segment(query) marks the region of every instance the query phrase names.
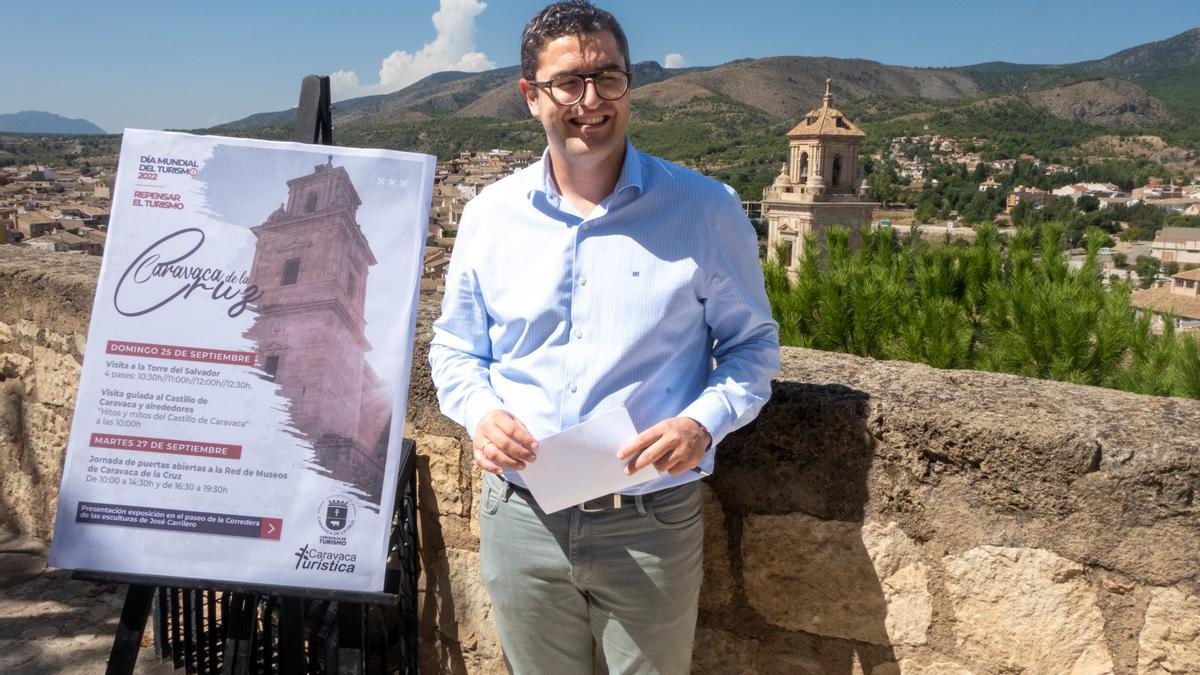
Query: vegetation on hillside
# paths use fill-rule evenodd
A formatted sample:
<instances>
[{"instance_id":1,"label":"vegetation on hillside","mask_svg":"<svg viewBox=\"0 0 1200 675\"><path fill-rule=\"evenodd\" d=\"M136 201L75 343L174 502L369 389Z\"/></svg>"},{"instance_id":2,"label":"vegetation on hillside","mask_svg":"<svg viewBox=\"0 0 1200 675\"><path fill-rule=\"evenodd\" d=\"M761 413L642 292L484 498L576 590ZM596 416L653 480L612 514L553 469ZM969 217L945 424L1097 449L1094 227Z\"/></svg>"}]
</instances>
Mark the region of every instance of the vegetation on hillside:
<instances>
[{"instance_id":1,"label":"vegetation on hillside","mask_svg":"<svg viewBox=\"0 0 1200 675\"><path fill-rule=\"evenodd\" d=\"M120 135L83 135L31 134L0 133L0 167L33 164L52 166L87 167L89 158L101 155L115 154L119 150Z\"/></svg>"},{"instance_id":2,"label":"vegetation on hillside","mask_svg":"<svg viewBox=\"0 0 1200 675\"><path fill-rule=\"evenodd\" d=\"M1140 393L1200 398L1200 339L1193 335L1153 334L1149 316L1136 317L1129 300L1130 286L1119 282L1107 290L1099 279L1098 251L1106 236L1096 229L1087 234L1087 259L1079 270L1070 267L1063 249L1063 227L1049 222L1039 229L1023 228L1005 243L987 225L978 227L974 243L930 244L914 236L902 247L891 228L864 234L862 245L852 252L848 231L836 227L827 233L825 256L807 255L794 279L776 262L765 264L766 287L783 343L879 358L909 360L943 368L977 369L1121 389ZM806 250L817 250L815 237L809 239Z\"/></svg>"}]
</instances>

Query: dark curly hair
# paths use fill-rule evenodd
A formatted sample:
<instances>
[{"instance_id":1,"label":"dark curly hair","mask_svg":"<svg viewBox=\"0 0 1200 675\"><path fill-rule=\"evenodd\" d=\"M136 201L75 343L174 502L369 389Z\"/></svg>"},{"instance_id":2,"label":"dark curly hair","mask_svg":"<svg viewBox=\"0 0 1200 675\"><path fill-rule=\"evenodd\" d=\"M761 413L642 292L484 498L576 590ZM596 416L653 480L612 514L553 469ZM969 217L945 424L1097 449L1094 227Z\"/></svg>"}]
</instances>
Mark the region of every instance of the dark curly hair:
<instances>
[{"instance_id":1,"label":"dark curly hair","mask_svg":"<svg viewBox=\"0 0 1200 675\"><path fill-rule=\"evenodd\" d=\"M625 34L617 20L612 14L593 5L586 0L569 0L550 4L528 21L523 32L521 46L521 66L522 78L535 81L539 55L547 43L563 36L602 32L608 32L613 35L624 59L626 69L631 68L628 42Z\"/></svg>"}]
</instances>

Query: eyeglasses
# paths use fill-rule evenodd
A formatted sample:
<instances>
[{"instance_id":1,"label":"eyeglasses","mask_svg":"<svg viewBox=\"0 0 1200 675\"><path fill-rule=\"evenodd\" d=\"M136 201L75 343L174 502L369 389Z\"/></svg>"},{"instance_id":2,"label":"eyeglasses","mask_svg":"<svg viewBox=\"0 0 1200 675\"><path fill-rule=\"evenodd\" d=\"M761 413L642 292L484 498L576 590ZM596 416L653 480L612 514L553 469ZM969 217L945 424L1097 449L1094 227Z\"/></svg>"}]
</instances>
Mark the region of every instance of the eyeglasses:
<instances>
[{"instance_id":1,"label":"eyeglasses","mask_svg":"<svg viewBox=\"0 0 1200 675\"><path fill-rule=\"evenodd\" d=\"M567 74L559 75L548 81L542 82L531 81L531 85L545 89L556 103L563 106L572 106L581 101L586 92L586 82L590 80L593 84L599 97L604 100L616 100L622 98L628 90L630 81L630 73L618 70L603 70L590 73Z\"/></svg>"}]
</instances>

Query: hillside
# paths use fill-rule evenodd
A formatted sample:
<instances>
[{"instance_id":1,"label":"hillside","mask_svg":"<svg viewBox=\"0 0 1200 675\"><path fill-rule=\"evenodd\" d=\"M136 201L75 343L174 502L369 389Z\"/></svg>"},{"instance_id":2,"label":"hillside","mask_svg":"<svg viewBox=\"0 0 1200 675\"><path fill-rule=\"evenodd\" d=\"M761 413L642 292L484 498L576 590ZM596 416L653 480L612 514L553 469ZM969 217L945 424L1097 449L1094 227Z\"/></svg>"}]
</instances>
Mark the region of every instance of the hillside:
<instances>
[{"instance_id":1,"label":"hillside","mask_svg":"<svg viewBox=\"0 0 1200 675\"><path fill-rule=\"evenodd\" d=\"M1098 60L1057 65L992 62L952 68L912 68L858 59L794 56L739 60L713 67L667 69L654 62L636 63L632 90L633 114L629 133L641 148L704 170L736 186L746 198L753 198L777 171L786 151L783 136L799 116L819 105L826 78L832 79L835 103L869 134L863 151L872 152L892 136L931 133L988 139L996 154L1034 153L1049 158L1082 158L1091 153L1082 146L1099 137L1152 134L1184 152L1200 151L1200 29L1193 29L1166 40L1127 49ZM392 94L336 102L334 111L338 143L415 150L446 156L470 148L542 149L544 139L516 90L517 66L476 73L437 73ZM217 128L216 132L285 139L294 110L255 115Z\"/></svg>"},{"instance_id":2,"label":"hillside","mask_svg":"<svg viewBox=\"0 0 1200 675\"><path fill-rule=\"evenodd\" d=\"M896 97L938 102L992 95L1043 93L1032 96L1031 103L1058 116L1104 126L1163 125L1180 115L1190 119L1200 98L1194 75L1200 75L1200 27L1165 40L1124 50L1098 60L1058 65L1032 65L994 62L951 68L917 68L887 65L867 60L788 56L738 60L711 68L667 69L652 61L634 65L634 99L669 108L699 98L722 96L781 118L793 118L817 105L826 77L834 79L834 92L842 102L867 98ZM378 125L423 119L411 113L518 120L528 115L515 89L519 69L514 66L479 73L439 72L392 94L337 101L335 115L340 124ZM287 123L294 110L255 115L216 127L223 129L243 129ZM1094 79L1104 83L1075 87Z\"/></svg>"},{"instance_id":3,"label":"hillside","mask_svg":"<svg viewBox=\"0 0 1200 675\"><path fill-rule=\"evenodd\" d=\"M1175 68L1200 64L1200 27L1196 27L1167 39L1127 49L1098 60L1072 64L1080 71L1097 74L1137 79L1148 77L1165 68Z\"/></svg>"},{"instance_id":4,"label":"hillside","mask_svg":"<svg viewBox=\"0 0 1200 675\"><path fill-rule=\"evenodd\" d=\"M0 114L0 132L15 133L79 134L106 134L107 132L93 123L85 119L74 119L43 111L23 111L18 113L6 114Z\"/></svg>"},{"instance_id":5,"label":"hillside","mask_svg":"<svg viewBox=\"0 0 1200 675\"><path fill-rule=\"evenodd\" d=\"M1146 128L1165 126L1174 119L1163 101L1151 95L1141 86L1119 79L1101 79L1082 82L1028 93L1024 97L1031 105L1046 111L1060 119L1098 126Z\"/></svg>"}]
</instances>

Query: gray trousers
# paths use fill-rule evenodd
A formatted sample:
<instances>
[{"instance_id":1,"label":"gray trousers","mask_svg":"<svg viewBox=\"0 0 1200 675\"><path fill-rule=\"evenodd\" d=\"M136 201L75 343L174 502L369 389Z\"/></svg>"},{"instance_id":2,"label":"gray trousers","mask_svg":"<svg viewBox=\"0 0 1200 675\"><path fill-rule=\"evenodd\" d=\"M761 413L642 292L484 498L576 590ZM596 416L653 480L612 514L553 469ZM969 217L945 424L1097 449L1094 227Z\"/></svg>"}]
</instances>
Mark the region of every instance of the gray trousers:
<instances>
[{"instance_id":1,"label":"gray trousers","mask_svg":"<svg viewBox=\"0 0 1200 675\"><path fill-rule=\"evenodd\" d=\"M700 485L693 483L657 493L620 509L588 514L575 507L547 515L532 500L493 475L486 474L480 501L481 569L509 669L516 674L588 675L605 667L609 673L644 673L681 674L689 672L702 574L703 529ZM604 664L594 663L598 651Z\"/></svg>"}]
</instances>

